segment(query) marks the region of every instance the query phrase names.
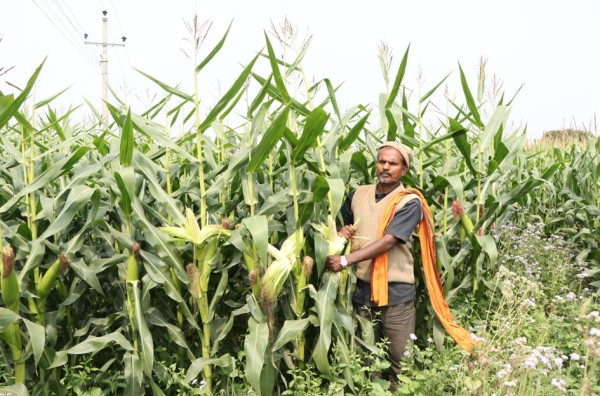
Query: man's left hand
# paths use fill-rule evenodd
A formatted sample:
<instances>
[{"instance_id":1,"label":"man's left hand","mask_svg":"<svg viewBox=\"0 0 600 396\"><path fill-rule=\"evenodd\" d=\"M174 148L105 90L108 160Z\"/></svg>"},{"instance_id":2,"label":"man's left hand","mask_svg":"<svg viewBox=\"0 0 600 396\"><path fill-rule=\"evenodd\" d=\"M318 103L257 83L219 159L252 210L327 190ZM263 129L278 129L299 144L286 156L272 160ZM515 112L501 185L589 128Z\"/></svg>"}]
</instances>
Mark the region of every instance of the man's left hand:
<instances>
[{"instance_id":1,"label":"man's left hand","mask_svg":"<svg viewBox=\"0 0 600 396\"><path fill-rule=\"evenodd\" d=\"M330 270L336 272L342 271L343 269L341 265L341 256L339 255L330 255L332 256L327 256L325 266Z\"/></svg>"}]
</instances>

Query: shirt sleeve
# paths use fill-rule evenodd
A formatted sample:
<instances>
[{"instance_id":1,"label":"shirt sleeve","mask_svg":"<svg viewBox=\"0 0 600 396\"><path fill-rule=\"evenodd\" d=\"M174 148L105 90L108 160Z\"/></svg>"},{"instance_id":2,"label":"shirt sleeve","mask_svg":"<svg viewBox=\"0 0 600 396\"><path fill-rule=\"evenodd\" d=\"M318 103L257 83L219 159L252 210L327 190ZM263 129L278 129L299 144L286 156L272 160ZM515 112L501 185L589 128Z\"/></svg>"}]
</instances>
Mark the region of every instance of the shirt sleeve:
<instances>
[{"instance_id":1,"label":"shirt sleeve","mask_svg":"<svg viewBox=\"0 0 600 396\"><path fill-rule=\"evenodd\" d=\"M338 218L338 226L341 227L347 225L354 224L354 216L352 210L352 201L355 191L351 191L347 196L340 210L343 222L343 224L340 223Z\"/></svg>"},{"instance_id":2,"label":"shirt sleeve","mask_svg":"<svg viewBox=\"0 0 600 396\"><path fill-rule=\"evenodd\" d=\"M421 220L422 214L422 209L420 200L417 197L409 201L395 214L387 228L385 233L396 237L400 243L406 243L410 236Z\"/></svg>"}]
</instances>

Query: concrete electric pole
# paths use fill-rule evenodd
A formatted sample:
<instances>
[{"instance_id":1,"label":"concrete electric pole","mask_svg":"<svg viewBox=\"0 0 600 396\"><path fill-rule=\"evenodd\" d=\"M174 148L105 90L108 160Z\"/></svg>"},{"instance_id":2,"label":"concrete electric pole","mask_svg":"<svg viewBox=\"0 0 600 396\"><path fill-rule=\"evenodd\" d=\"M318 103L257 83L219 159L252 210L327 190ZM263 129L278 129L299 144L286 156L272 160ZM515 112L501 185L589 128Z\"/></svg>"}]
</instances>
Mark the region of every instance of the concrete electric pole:
<instances>
[{"instance_id":1,"label":"concrete electric pole","mask_svg":"<svg viewBox=\"0 0 600 396\"><path fill-rule=\"evenodd\" d=\"M126 36L121 37L123 43L107 43L107 11L102 11L103 16L102 21L102 42L97 42L87 41L87 32L84 36L85 44L102 46L102 55L101 59L102 71L102 98L103 102L102 111L102 117L104 122L108 122L108 109L107 105L108 101L108 46L113 47L118 46L125 47Z\"/></svg>"}]
</instances>

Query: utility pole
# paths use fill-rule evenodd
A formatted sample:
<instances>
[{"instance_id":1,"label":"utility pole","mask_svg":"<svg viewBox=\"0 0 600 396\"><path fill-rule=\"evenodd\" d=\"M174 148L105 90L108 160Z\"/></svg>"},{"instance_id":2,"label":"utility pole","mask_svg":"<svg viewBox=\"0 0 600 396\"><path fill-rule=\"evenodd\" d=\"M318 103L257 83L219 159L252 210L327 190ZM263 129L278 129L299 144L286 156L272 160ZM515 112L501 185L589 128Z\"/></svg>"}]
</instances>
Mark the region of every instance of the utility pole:
<instances>
[{"instance_id":1,"label":"utility pole","mask_svg":"<svg viewBox=\"0 0 600 396\"><path fill-rule=\"evenodd\" d=\"M85 44L102 46L102 56L101 60L102 70L102 98L103 102L102 111L102 117L104 122L108 122L108 109L107 105L108 101L108 47L114 47L118 46L123 47L125 46L126 36L121 37L122 43L108 43L107 40L107 10L102 11L103 16L102 21L102 42L97 42L87 41L88 34L86 32L84 35Z\"/></svg>"}]
</instances>

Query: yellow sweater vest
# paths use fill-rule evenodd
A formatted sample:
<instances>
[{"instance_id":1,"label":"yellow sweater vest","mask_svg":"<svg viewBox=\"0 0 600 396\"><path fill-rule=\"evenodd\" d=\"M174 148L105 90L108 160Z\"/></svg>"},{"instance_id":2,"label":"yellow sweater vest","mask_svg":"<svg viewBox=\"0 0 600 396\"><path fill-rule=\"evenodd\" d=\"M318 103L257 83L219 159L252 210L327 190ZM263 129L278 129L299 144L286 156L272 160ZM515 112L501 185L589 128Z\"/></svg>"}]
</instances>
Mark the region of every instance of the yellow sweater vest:
<instances>
[{"instance_id":1,"label":"yellow sweater vest","mask_svg":"<svg viewBox=\"0 0 600 396\"><path fill-rule=\"evenodd\" d=\"M376 185L365 185L358 188L353 196L351 205L354 216L355 223L358 223L357 228L353 241L352 250L357 250L366 246L373 241L377 239L377 231L381 216L384 209L390 199L398 189L405 188L401 185L378 202L375 202ZM412 236L405 244L397 243L388 251L388 282L393 282L414 283L413 257L411 252L412 244ZM366 282L370 282L372 264L370 259L362 262L358 263L356 273L357 277ZM400 201L396 207L396 213L409 201L419 196L413 194L409 194Z\"/></svg>"}]
</instances>

